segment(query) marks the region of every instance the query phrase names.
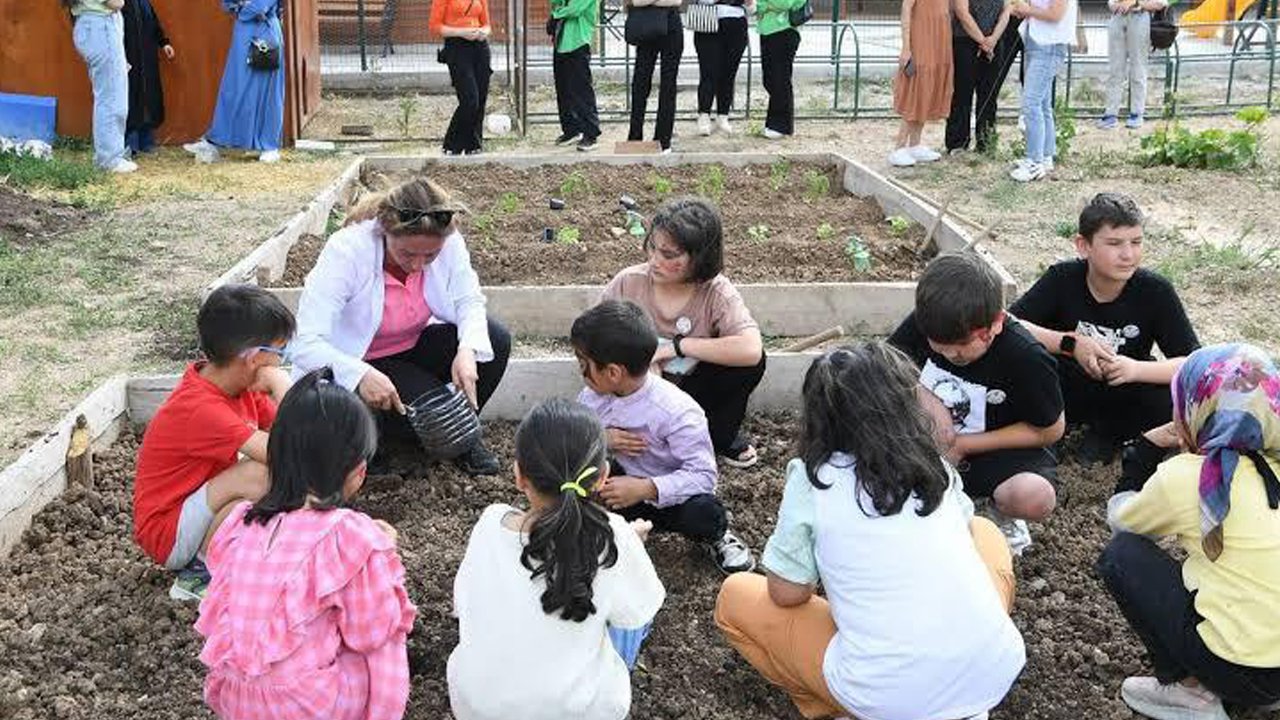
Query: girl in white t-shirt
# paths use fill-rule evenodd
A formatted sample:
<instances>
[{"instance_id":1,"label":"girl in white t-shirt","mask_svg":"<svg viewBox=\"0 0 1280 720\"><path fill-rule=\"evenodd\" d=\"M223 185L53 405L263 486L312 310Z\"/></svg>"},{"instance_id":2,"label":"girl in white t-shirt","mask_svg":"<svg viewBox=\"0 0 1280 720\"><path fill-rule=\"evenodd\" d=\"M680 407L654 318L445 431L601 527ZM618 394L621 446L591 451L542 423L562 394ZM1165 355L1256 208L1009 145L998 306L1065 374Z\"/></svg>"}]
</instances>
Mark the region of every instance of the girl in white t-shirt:
<instances>
[{"instance_id":1,"label":"girl in white t-shirt","mask_svg":"<svg viewBox=\"0 0 1280 720\"><path fill-rule=\"evenodd\" d=\"M917 397L918 371L905 355L883 343L865 343L829 352L814 362L804 378L801 457L790 462L777 524L763 555L766 577L739 573L727 579L718 597L715 619L729 641L766 679L784 689L807 718L853 715L862 720L932 720L982 717L1001 701L1026 662L1022 638L1008 616L1014 585L1011 555L1003 536L990 521L972 517L972 507L964 498L960 478L940 457L929 412ZM820 579L827 599L813 594Z\"/></svg>"},{"instance_id":2,"label":"girl in white t-shirt","mask_svg":"<svg viewBox=\"0 0 1280 720\"><path fill-rule=\"evenodd\" d=\"M629 672L650 625L666 596L642 542L652 525L645 521L628 522L594 504L589 495L608 474L605 431L594 413L580 404L555 398L534 408L518 427L515 440L515 484L530 503L526 512L504 504L489 505L474 528L454 584L454 604L459 623L460 642L449 658L447 672L451 707L456 720L543 719L622 720L629 712L631 697Z\"/></svg>"}]
</instances>

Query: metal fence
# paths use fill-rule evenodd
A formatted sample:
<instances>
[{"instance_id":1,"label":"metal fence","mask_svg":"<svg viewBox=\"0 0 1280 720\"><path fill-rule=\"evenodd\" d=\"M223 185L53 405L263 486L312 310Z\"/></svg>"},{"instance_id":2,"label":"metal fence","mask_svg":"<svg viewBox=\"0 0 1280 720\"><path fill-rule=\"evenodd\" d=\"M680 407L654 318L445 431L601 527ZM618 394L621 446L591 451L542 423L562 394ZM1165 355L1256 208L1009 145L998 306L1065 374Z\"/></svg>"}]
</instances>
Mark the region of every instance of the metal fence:
<instances>
[{"instance_id":1,"label":"metal fence","mask_svg":"<svg viewBox=\"0 0 1280 720\"><path fill-rule=\"evenodd\" d=\"M1232 22L1199 24L1183 30L1201 29L1216 36L1206 40L1184 31L1170 49L1150 56L1149 114L1178 115L1226 113L1253 104L1275 111L1276 44L1280 23L1275 18L1275 0L1260 0L1254 17ZM796 59L796 87L825 92L822 101L797 106L798 119L892 117L890 86L900 46L897 0L815 0L816 19L802 28L802 44ZM428 39L430 0L320 0L322 67L324 75L400 73L410 77L442 72L447 84L447 70L435 60L439 44ZM530 104L530 87L549 81L553 51L543 30L549 10L549 0L490 0L496 80L506 80L521 133L531 124L556 121L554 111ZM1102 112L1102 94L1097 87L1106 70L1106 14L1097 4L1085 3L1081 33L1090 47L1073 49L1056 87L1058 98L1081 117ZM601 121L624 121L630 112L629 88L635 56L623 40L623 0L603 0L592 61L597 77L609 80L602 91ZM738 118L759 114L765 101L756 60L758 40L754 31L739 73ZM1001 114L1016 114L1016 103L1005 101ZM687 50L683 65L694 68L697 56ZM1005 83L1008 95L1016 92L1017 82ZM689 70L684 71L682 83L689 84Z\"/></svg>"}]
</instances>

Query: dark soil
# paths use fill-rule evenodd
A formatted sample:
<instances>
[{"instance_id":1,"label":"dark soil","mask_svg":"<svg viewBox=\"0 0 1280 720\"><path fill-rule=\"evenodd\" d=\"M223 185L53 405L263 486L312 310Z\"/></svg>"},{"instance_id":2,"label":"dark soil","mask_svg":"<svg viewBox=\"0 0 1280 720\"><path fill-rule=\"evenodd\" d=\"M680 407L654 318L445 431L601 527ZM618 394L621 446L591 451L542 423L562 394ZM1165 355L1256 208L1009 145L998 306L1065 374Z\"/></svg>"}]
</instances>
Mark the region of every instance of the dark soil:
<instances>
[{"instance_id":1,"label":"dark soil","mask_svg":"<svg viewBox=\"0 0 1280 720\"><path fill-rule=\"evenodd\" d=\"M0 185L0 237L16 244L26 244L37 238L46 238L80 226L91 217L92 213L61 203L33 198Z\"/></svg>"},{"instance_id":2,"label":"dark soil","mask_svg":"<svg viewBox=\"0 0 1280 720\"><path fill-rule=\"evenodd\" d=\"M300 287L304 285L306 276L314 265L319 256L325 241L324 237L304 233L290 249L287 255L285 271L281 278L271 283L272 287Z\"/></svg>"},{"instance_id":3,"label":"dark soil","mask_svg":"<svg viewBox=\"0 0 1280 720\"><path fill-rule=\"evenodd\" d=\"M603 284L623 267L645 260L640 238L621 232L626 223L618 198L626 193L636 200L646 221L666 198L688 194L717 196L724 226L726 274L736 282L824 282L914 280L925 261L914 251L925 230L915 223L896 236L876 201L846 194L834 166L786 162L736 168L720 166L609 166L597 163L517 169L493 165L433 168L430 177L456 193L472 213L461 221L474 265L483 284ZM301 283L319 251L310 247L291 253L282 286ZM846 249L853 234L862 240L871 257L868 269L856 271ZM545 227L557 234L576 229L577 242L542 241ZM566 201L564 210L550 210L551 197ZM710 167L719 168L723 184L713 182Z\"/></svg>"},{"instance_id":4,"label":"dark soil","mask_svg":"<svg viewBox=\"0 0 1280 720\"><path fill-rule=\"evenodd\" d=\"M131 541L131 481L136 439L127 436L98 458L96 490L70 489L38 515L20 546L0 565L0 716L9 720L48 718L210 718L201 703L200 641L192 627L196 606L171 602L166 593L171 577L148 562ZM1128 720L1134 717L1118 699L1118 685L1125 675L1146 672L1140 646L1092 573L1092 563L1108 534L1102 521L1102 503L1111 488L1114 466L1088 472L1070 463L1061 469L1064 488L1058 510L1047 524L1033 528L1036 543L1016 565L1020 584L1014 618L1024 634L1029 656L1026 672L994 717L1006 720ZM457 639L456 623L449 615L452 581L471 526L485 505L518 499L509 477L470 480L449 466L426 466L407 451L392 456L390 474L371 477L357 505L399 527L410 592L420 614L408 645L413 683L408 718L433 720L449 717L444 664ZM723 642L711 619L720 575L707 554L679 538L657 536L648 548L669 593L634 677L633 719L764 720L799 717L782 693L766 684ZM748 429L757 439L764 461L753 470L726 469L720 488L738 533L758 551L773 526L796 420L788 415L753 417ZM512 452L512 425L494 424L487 435L495 450L506 459ZM1233 717L1262 719L1261 713Z\"/></svg>"}]
</instances>

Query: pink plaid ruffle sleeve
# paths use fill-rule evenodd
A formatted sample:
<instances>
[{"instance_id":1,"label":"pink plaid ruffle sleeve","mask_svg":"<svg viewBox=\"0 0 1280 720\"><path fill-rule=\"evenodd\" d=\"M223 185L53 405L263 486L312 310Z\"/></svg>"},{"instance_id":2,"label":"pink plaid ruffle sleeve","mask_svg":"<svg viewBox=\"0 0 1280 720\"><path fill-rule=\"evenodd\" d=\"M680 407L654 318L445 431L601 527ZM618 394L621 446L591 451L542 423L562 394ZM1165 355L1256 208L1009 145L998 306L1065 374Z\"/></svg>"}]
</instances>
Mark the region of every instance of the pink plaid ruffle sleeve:
<instances>
[{"instance_id":1,"label":"pink plaid ruffle sleeve","mask_svg":"<svg viewBox=\"0 0 1280 720\"><path fill-rule=\"evenodd\" d=\"M379 720L403 716L409 690L406 639L417 612L404 590L404 569L391 541L364 514L344 509L325 511L299 510L277 516L265 525L245 525L242 519L250 504L244 502L231 513L211 542L207 559L212 578L195 627L206 639L200 658L208 669L204 693L206 703L221 717L239 720L302 720L319 719Z\"/></svg>"}]
</instances>

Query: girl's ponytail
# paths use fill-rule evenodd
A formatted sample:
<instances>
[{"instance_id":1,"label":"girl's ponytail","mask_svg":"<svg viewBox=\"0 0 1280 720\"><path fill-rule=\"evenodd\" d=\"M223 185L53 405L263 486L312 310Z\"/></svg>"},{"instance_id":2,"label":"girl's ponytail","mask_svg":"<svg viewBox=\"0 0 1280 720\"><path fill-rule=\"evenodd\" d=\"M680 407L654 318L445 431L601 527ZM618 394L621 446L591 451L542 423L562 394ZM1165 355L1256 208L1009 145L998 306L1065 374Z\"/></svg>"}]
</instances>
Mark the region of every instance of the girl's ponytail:
<instances>
[{"instance_id":1,"label":"girl's ponytail","mask_svg":"<svg viewBox=\"0 0 1280 720\"><path fill-rule=\"evenodd\" d=\"M542 609L548 614L558 612L562 619L580 622L596 611L593 601L593 581L599 568L613 566L619 555L607 512L590 500L590 493L606 461L604 431L595 415L583 406L556 398L539 405L522 422L516 436L516 455L521 474L540 494L556 498L554 506L535 520L530 530L529 539L521 554L521 563L532 572L532 578L544 577L547 586L541 597Z\"/></svg>"}]
</instances>

